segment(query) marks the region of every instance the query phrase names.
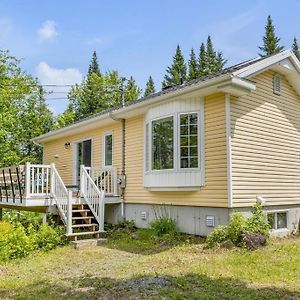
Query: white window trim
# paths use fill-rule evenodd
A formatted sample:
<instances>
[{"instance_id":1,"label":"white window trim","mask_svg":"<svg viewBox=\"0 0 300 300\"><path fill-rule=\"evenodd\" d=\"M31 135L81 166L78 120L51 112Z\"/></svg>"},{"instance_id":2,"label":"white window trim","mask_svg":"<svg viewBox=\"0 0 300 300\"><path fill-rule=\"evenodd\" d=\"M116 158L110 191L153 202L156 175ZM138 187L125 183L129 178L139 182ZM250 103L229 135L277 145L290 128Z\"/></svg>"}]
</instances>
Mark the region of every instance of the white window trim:
<instances>
[{"instance_id":1,"label":"white window trim","mask_svg":"<svg viewBox=\"0 0 300 300\"><path fill-rule=\"evenodd\" d=\"M288 210L271 210L269 211L270 210L266 211L267 215L270 214L274 214L274 223L276 228L271 228L270 231L273 232L279 232L288 230L289 219L289 215ZM277 228L277 214L280 213L286 213L286 226L288 227L282 228Z\"/></svg>"},{"instance_id":2,"label":"white window trim","mask_svg":"<svg viewBox=\"0 0 300 300\"><path fill-rule=\"evenodd\" d=\"M205 145L204 141L205 137L204 106L204 100L203 96L200 100L200 107L196 109L189 109L177 111L169 114L164 114L145 120L144 125L144 165L143 163L144 170L144 183L149 190L153 189L154 190L173 190L176 188L173 186L169 187L167 186L163 186L159 187L155 185L153 187L149 184L150 176L159 176L157 175L166 176L176 174L179 176L182 174L192 173L199 174L199 180L197 184L191 186L187 185L181 186L177 189L199 189L200 187L205 185ZM173 117L174 147L174 168L172 169L152 170L152 121L158 120L166 118L171 116ZM181 114L189 114L192 113L197 113L198 119L198 168L180 168L180 135L178 123ZM147 171L147 166L146 147L148 147L148 155L149 153L148 162L149 166ZM147 136L146 131L148 123L148 143L146 140Z\"/></svg>"},{"instance_id":3,"label":"white window trim","mask_svg":"<svg viewBox=\"0 0 300 300\"><path fill-rule=\"evenodd\" d=\"M107 132L106 131L103 135L102 144L102 166L105 167L110 168L108 167L113 167L114 160L114 156L113 152L114 148L114 141L113 132L111 131ZM108 136L111 135L112 137L112 164L110 165L106 165L105 159L106 149L105 151L106 147L106 137Z\"/></svg>"}]
</instances>

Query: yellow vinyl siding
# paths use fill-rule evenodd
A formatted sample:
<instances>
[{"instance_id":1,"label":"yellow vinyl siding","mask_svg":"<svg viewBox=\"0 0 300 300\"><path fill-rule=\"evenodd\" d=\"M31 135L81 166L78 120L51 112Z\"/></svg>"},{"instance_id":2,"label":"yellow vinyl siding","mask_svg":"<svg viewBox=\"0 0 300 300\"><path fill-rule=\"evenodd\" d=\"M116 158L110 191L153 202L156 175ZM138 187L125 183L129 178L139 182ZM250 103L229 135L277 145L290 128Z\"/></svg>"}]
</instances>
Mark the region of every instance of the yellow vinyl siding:
<instances>
[{"instance_id":1,"label":"yellow vinyl siding","mask_svg":"<svg viewBox=\"0 0 300 300\"><path fill-rule=\"evenodd\" d=\"M113 166L117 166L119 173L121 168L121 125L118 121L109 126L103 127L98 128L82 133L62 138L52 141L45 143L44 148L44 163L47 164L51 163L55 163L58 170L63 180L67 184L71 184L73 181L74 155L74 143L78 141L92 138L92 162L93 166L102 166L103 152L102 153L103 142L103 138L104 134L108 132L112 132L113 136ZM71 143L71 149L65 149L65 145L66 141ZM55 159L55 155L58 155L59 157Z\"/></svg>"},{"instance_id":2,"label":"yellow vinyl siding","mask_svg":"<svg viewBox=\"0 0 300 300\"><path fill-rule=\"evenodd\" d=\"M198 191L190 192L152 192L145 188L143 184L144 166L144 117L142 116L126 120L126 166L127 184L125 196L125 202L130 203L168 204L181 205L205 206L222 207L227 207L227 164L226 153L225 98L224 94L217 94L205 98L205 160L205 186Z\"/></svg>"},{"instance_id":3,"label":"yellow vinyl siding","mask_svg":"<svg viewBox=\"0 0 300 300\"><path fill-rule=\"evenodd\" d=\"M257 84L256 90L249 95L238 98L234 98L231 102L231 121L232 137L231 141L232 151L232 173L233 207L248 206L254 203L257 195L265 198L267 205L293 204L300 203L300 99L283 75L281 78L281 95L274 95L273 90L273 71L267 71L251 79Z\"/></svg>"}]
</instances>

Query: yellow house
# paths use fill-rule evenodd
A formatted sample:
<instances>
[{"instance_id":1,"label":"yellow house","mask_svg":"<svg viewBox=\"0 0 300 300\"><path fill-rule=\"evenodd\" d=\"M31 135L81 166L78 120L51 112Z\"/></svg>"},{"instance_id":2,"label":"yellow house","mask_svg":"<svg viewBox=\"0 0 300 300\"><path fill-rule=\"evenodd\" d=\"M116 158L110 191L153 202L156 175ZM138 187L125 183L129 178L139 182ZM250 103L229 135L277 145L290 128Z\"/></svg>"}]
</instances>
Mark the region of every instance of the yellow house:
<instances>
[{"instance_id":1,"label":"yellow house","mask_svg":"<svg viewBox=\"0 0 300 300\"><path fill-rule=\"evenodd\" d=\"M206 236L218 224L226 224L232 211L240 211L248 214L255 201L262 201L275 234L287 234L297 229L300 216L300 64L290 49L271 56L250 60L226 69L215 75L191 81L162 91L119 108L97 114L70 125L35 138L35 142L44 147L43 165L27 165L18 171L25 173L24 191L12 197L1 197L0 207L9 207L58 211L72 234L72 212L76 206L85 213L90 209L102 230L104 221L134 220L138 227L146 227L158 216L169 216L176 219L179 231ZM9 171L2 171L5 179ZM89 215L78 214L81 219Z\"/></svg>"}]
</instances>

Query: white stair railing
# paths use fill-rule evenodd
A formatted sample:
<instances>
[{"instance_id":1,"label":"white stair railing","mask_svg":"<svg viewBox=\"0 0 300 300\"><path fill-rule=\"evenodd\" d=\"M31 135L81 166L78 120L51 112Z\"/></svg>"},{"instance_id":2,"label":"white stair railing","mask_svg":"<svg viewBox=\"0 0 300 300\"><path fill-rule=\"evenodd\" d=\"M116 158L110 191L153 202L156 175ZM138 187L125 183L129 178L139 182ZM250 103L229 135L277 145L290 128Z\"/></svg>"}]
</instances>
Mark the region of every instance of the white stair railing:
<instances>
[{"instance_id":1,"label":"white stair railing","mask_svg":"<svg viewBox=\"0 0 300 300\"><path fill-rule=\"evenodd\" d=\"M72 190L68 191L60 176L55 167L55 164L51 164L51 195L54 200L57 207L60 215L66 227L67 231L67 235L71 235L72 233Z\"/></svg>"},{"instance_id":2,"label":"white stair railing","mask_svg":"<svg viewBox=\"0 0 300 300\"><path fill-rule=\"evenodd\" d=\"M118 196L118 192L117 175L117 168L115 167L104 167L100 168L94 167L86 167L86 169L91 177L98 188L99 190L103 190L104 191L106 196Z\"/></svg>"},{"instance_id":3,"label":"white stair railing","mask_svg":"<svg viewBox=\"0 0 300 300\"><path fill-rule=\"evenodd\" d=\"M82 165L81 164L80 171L81 169L80 185L80 189L81 195L84 199L86 203L89 207L99 225L99 230L102 231L104 230L104 211L105 207L104 200L104 191L99 189L89 174L90 170Z\"/></svg>"}]
</instances>

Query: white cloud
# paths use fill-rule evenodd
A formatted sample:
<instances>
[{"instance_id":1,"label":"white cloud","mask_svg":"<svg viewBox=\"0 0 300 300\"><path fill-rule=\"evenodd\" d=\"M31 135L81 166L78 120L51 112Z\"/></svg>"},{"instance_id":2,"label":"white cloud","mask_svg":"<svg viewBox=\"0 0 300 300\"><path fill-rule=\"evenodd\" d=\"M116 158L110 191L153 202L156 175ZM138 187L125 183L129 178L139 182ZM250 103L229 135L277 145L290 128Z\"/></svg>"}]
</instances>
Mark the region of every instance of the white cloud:
<instances>
[{"instance_id":1,"label":"white cloud","mask_svg":"<svg viewBox=\"0 0 300 300\"><path fill-rule=\"evenodd\" d=\"M56 29L57 25L54 21L48 20L47 22L46 20L38 30L38 33L40 41L44 42L45 41L53 41L58 35L58 33Z\"/></svg>"},{"instance_id":2,"label":"white cloud","mask_svg":"<svg viewBox=\"0 0 300 300\"><path fill-rule=\"evenodd\" d=\"M61 69L53 68L47 64L49 63L43 61L38 64L36 68L35 73L42 85L45 85L44 89L50 94L45 98L47 99L51 109L55 114L62 112L66 107L67 103L67 95L71 87L71 85L82 82L83 76L79 70L75 68L71 68ZM55 85L53 86L46 86L48 85Z\"/></svg>"},{"instance_id":3,"label":"white cloud","mask_svg":"<svg viewBox=\"0 0 300 300\"><path fill-rule=\"evenodd\" d=\"M89 43L87 44L92 45L100 45L104 44L104 40L98 37L95 37L87 42Z\"/></svg>"}]
</instances>

